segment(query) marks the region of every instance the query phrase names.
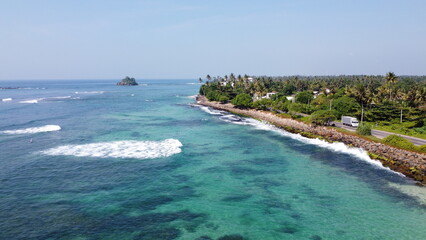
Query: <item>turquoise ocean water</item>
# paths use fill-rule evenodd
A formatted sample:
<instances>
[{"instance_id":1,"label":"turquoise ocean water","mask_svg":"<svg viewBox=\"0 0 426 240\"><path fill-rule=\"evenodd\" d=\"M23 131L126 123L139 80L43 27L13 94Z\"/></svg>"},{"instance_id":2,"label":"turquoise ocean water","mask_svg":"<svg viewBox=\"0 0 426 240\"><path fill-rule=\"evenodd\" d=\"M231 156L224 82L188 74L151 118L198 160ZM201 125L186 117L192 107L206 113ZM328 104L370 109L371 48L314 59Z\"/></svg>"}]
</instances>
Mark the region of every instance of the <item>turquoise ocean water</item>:
<instances>
[{"instance_id":1,"label":"turquoise ocean water","mask_svg":"<svg viewBox=\"0 0 426 240\"><path fill-rule=\"evenodd\" d=\"M19 87L15 89L0 90L0 206L0 239L228 239L426 239L426 214L425 191L406 178L382 167L371 160L360 149L350 149L340 144L331 144L303 138L250 119L238 119L220 111L192 105L195 101L191 96L197 94L199 86L194 80L146 80L136 87L114 87L114 81L82 81L1 81L0 87Z\"/></svg>"}]
</instances>

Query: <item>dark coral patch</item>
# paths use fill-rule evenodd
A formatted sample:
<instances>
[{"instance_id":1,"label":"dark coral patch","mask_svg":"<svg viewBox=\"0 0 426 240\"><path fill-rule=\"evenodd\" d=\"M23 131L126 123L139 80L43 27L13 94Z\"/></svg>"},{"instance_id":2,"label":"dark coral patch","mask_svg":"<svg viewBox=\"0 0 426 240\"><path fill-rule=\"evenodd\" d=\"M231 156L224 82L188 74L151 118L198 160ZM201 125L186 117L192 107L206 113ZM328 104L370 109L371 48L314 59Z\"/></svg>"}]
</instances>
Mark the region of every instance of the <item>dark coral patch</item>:
<instances>
[{"instance_id":1,"label":"dark coral patch","mask_svg":"<svg viewBox=\"0 0 426 240\"><path fill-rule=\"evenodd\" d=\"M322 240L322 238L321 237L317 235L314 235L309 238L311 240Z\"/></svg>"},{"instance_id":2,"label":"dark coral patch","mask_svg":"<svg viewBox=\"0 0 426 240\"><path fill-rule=\"evenodd\" d=\"M203 235L205 236L201 236L195 239L196 240L213 240L211 237L207 236Z\"/></svg>"},{"instance_id":3,"label":"dark coral patch","mask_svg":"<svg viewBox=\"0 0 426 240\"><path fill-rule=\"evenodd\" d=\"M172 240L178 238L181 234L180 230L179 230L175 228L162 228L160 229L153 229L146 231L146 230L142 233L133 238L135 239L133 240L155 240L159 239L164 240Z\"/></svg>"},{"instance_id":4,"label":"dark coral patch","mask_svg":"<svg viewBox=\"0 0 426 240\"><path fill-rule=\"evenodd\" d=\"M244 237L238 234L233 234L231 235L226 235L219 238L216 240L244 240Z\"/></svg>"},{"instance_id":5,"label":"dark coral patch","mask_svg":"<svg viewBox=\"0 0 426 240\"><path fill-rule=\"evenodd\" d=\"M223 198L222 201L234 202L238 202L243 201L248 199L253 195L249 194L246 194L242 195L231 195Z\"/></svg>"},{"instance_id":6,"label":"dark coral patch","mask_svg":"<svg viewBox=\"0 0 426 240\"><path fill-rule=\"evenodd\" d=\"M279 231L283 233L290 234L296 234L294 233L298 232L298 229L294 227L288 226L286 226L279 229Z\"/></svg>"}]
</instances>

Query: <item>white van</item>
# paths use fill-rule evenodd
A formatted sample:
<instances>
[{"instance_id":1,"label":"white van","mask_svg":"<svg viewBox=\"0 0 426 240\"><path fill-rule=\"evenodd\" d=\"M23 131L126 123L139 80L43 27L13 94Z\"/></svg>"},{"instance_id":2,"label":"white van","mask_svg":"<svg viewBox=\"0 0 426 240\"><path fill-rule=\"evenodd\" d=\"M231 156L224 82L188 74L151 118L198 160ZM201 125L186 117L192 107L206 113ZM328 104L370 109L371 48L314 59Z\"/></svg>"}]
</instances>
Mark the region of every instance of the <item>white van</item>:
<instances>
[{"instance_id":1,"label":"white van","mask_svg":"<svg viewBox=\"0 0 426 240\"><path fill-rule=\"evenodd\" d=\"M341 121L344 124L342 125L346 125L354 127L358 127L358 123L359 124L357 119L353 117L347 116L342 116Z\"/></svg>"}]
</instances>

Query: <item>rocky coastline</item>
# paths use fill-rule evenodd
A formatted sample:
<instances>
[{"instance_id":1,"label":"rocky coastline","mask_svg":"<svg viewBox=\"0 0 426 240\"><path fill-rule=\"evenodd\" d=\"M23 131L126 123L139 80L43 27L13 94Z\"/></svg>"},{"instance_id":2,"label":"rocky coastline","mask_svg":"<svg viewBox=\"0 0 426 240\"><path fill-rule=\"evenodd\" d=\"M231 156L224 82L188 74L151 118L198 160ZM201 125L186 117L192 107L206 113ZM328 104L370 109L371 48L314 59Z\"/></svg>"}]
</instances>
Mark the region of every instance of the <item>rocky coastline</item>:
<instances>
[{"instance_id":1,"label":"rocky coastline","mask_svg":"<svg viewBox=\"0 0 426 240\"><path fill-rule=\"evenodd\" d=\"M287 131L294 133L298 133L306 137L314 138L318 137L330 141L342 142L348 145L364 149L369 153L370 157L380 161L385 166L391 169L415 180L422 184L426 184L426 154L423 154L397 148L391 146L376 142L354 135L343 133L329 127L315 126L289 118L283 118L271 112L249 109L242 109L236 108L231 104L222 104L218 102L213 102L209 101L203 96L197 96L197 100L198 104L250 117L268 122Z\"/></svg>"}]
</instances>

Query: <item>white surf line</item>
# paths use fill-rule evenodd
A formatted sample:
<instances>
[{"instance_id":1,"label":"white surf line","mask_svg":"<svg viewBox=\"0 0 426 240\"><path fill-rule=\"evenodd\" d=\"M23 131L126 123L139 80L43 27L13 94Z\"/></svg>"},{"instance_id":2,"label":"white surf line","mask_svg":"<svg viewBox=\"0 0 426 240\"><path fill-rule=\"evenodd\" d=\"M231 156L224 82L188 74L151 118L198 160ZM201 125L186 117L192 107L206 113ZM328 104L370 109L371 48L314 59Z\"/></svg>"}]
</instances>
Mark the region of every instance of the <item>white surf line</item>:
<instances>
[{"instance_id":1,"label":"white surf line","mask_svg":"<svg viewBox=\"0 0 426 240\"><path fill-rule=\"evenodd\" d=\"M41 154L57 156L61 155L81 157L115 158L126 158L149 159L165 157L168 157L181 152L182 143L176 139L167 139L162 141L125 141L103 142L78 145L69 145L61 146L41 151Z\"/></svg>"},{"instance_id":2,"label":"white surf line","mask_svg":"<svg viewBox=\"0 0 426 240\"><path fill-rule=\"evenodd\" d=\"M383 166L381 162L376 160L371 159L366 151L362 148L350 147L341 142L336 142L330 143L326 141L316 138L314 139L305 137L299 134L291 133L284 130L273 125L268 122L264 121L260 121L252 118L242 118L241 117L242 121L233 121L226 118L218 118L226 122L241 125L249 125L255 127L256 129L275 132L283 136L289 137L293 139L304 143L318 146L336 152L349 154L378 168L386 170L397 175L405 177L405 175L401 173L394 171L387 167ZM196 104L193 104L193 106L197 106L202 110L212 115L222 115L220 116L229 115L235 115L227 112Z\"/></svg>"},{"instance_id":3,"label":"white surf line","mask_svg":"<svg viewBox=\"0 0 426 240\"><path fill-rule=\"evenodd\" d=\"M61 130L61 127L57 125L44 125L46 126L21 129L10 130L0 131L0 133L4 134L8 134L12 135L17 134L31 134L45 132L57 131Z\"/></svg>"}]
</instances>

